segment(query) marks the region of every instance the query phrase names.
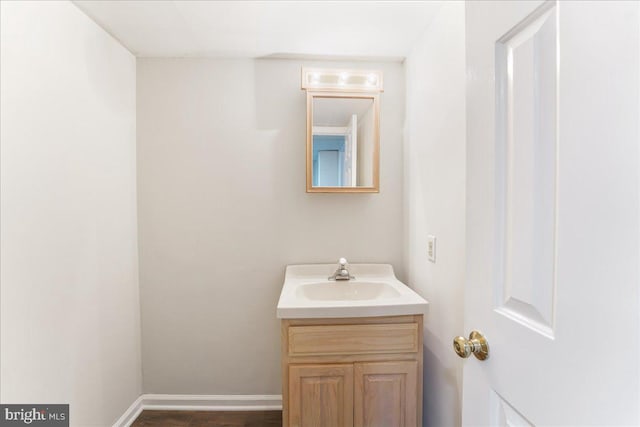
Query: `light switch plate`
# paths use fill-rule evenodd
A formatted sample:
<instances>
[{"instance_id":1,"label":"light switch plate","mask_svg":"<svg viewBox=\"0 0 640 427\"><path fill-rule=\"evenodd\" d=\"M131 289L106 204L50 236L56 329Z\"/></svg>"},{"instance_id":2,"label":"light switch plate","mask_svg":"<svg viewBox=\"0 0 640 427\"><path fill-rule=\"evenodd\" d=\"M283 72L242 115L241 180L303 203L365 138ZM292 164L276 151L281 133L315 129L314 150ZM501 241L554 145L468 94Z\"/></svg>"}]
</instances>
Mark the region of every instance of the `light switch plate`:
<instances>
[{"instance_id":1,"label":"light switch plate","mask_svg":"<svg viewBox=\"0 0 640 427\"><path fill-rule=\"evenodd\" d=\"M431 235L428 235L427 240L427 250L429 262L430 261L435 263L436 251L436 240L435 236Z\"/></svg>"}]
</instances>

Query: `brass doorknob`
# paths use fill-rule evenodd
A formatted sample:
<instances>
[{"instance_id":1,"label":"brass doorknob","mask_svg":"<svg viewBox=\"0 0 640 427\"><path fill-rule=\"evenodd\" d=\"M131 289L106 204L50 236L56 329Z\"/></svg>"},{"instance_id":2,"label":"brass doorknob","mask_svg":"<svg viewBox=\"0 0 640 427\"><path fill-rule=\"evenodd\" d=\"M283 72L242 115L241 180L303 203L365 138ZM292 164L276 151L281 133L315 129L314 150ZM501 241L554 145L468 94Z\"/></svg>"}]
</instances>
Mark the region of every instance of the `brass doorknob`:
<instances>
[{"instance_id":1,"label":"brass doorknob","mask_svg":"<svg viewBox=\"0 0 640 427\"><path fill-rule=\"evenodd\" d=\"M486 360L489 356L489 348L487 339L478 331L475 330L470 333L469 340L461 336L454 338L453 345L455 352L462 358L467 358L473 353L478 360Z\"/></svg>"}]
</instances>

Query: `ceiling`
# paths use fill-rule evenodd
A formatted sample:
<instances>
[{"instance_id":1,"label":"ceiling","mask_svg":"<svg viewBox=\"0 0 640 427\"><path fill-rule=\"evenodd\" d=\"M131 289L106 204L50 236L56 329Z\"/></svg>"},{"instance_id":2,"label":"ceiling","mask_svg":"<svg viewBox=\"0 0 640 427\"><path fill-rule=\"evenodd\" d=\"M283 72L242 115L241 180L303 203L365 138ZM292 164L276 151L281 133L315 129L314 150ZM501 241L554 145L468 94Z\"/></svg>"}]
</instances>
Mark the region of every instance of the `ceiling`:
<instances>
[{"instance_id":1,"label":"ceiling","mask_svg":"<svg viewBox=\"0 0 640 427\"><path fill-rule=\"evenodd\" d=\"M342 127L348 125L352 115L354 114L358 116L359 121L362 117L373 104L372 98L329 98L315 97L313 101L313 126L319 126Z\"/></svg>"},{"instance_id":2,"label":"ceiling","mask_svg":"<svg viewBox=\"0 0 640 427\"><path fill-rule=\"evenodd\" d=\"M434 1L231 1L115 0L107 1L73 0L77 6L138 57L307 57L355 59L400 60L407 56L412 45L428 25L442 3Z\"/></svg>"}]
</instances>

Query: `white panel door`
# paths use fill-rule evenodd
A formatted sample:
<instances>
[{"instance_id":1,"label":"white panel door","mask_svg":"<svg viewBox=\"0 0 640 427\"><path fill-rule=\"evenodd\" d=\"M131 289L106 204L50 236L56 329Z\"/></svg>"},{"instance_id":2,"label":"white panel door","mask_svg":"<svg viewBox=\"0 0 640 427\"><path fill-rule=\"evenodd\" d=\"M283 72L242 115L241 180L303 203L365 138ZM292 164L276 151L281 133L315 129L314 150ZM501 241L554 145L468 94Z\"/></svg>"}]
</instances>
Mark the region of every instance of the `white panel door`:
<instances>
[{"instance_id":1,"label":"white panel door","mask_svg":"<svg viewBox=\"0 0 640 427\"><path fill-rule=\"evenodd\" d=\"M490 351L488 360L465 359L463 386L463 425L640 425L640 208L639 67L640 45L640 7L638 2L533 2L466 2L467 78L467 269L465 297L465 335L477 328L488 338Z\"/></svg>"},{"instance_id":2,"label":"white panel door","mask_svg":"<svg viewBox=\"0 0 640 427\"><path fill-rule=\"evenodd\" d=\"M357 155L358 137L357 133L358 127L358 122L357 115L353 114L346 129L345 138L344 162L343 166L344 170L343 175L343 185L357 187Z\"/></svg>"}]
</instances>

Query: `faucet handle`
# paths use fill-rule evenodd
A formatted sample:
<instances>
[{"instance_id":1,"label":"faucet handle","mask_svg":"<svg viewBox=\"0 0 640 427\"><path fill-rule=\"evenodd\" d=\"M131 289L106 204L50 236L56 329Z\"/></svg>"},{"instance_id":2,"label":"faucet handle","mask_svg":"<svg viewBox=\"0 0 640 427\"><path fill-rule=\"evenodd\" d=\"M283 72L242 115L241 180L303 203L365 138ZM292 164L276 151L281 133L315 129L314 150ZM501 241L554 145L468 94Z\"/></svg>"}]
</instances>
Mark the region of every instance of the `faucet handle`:
<instances>
[{"instance_id":1,"label":"faucet handle","mask_svg":"<svg viewBox=\"0 0 640 427\"><path fill-rule=\"evenodd\" d=\"M348 263L346 259L347 258L341 257L338 262L341 268L344 268L347 264Z\"/></svg>"}]
</instances>

